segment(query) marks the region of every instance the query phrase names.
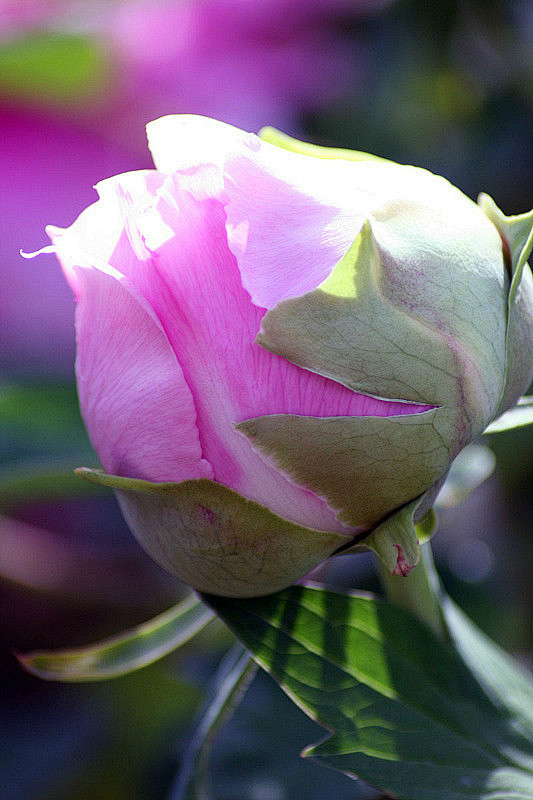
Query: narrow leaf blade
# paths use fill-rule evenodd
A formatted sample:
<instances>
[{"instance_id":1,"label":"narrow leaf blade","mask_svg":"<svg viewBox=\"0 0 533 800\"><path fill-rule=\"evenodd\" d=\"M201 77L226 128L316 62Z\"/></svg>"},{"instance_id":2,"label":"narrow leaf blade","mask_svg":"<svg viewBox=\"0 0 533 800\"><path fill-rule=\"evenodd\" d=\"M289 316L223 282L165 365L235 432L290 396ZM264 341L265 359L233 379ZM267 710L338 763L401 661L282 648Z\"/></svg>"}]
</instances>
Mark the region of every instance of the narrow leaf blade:
<instances>
[{"instance_id":1,"label":"narrow leaf blade","mask_svg":"<svg viewBox=\"0 0 533 800\"><path fill-rule=\"evenodd\" d=\"M214 613L203 605L192 593L185 600L148 622L121 634L82 648L46 651L36 651L17 655L20 663L29 672L43 679L68 682L93 681L117 677L151 664L187 642L214 618Z\"/></svg>"},{"instance_id":2,"label":"narrow leaf blade","mask_svg":"<svg viewBox=\"0 0 533 800\"><path fill-rule=\"evenodd\" d=\"M444 612L447 625L457 650L495 706L516 723L522 726L527 736L533 738L533 682L531 675L481 631L476 626L453 601L446 597L444 605Z\"/></svg>"},{"instance_id":3,"label":"narrow leaf blade","mask_svg":"<svg viewBox=\"0 0 533 800\"><path fill-rule=\"evenodd\" d=\"M526 396L521 398L516 406L499 417L486 428L484 432L486 434L500 433L520 427L528 426L533 423L533 397Z\"/></svg>"},{"instance_id":4,"label":"narrow leaf blade","mask_svg":"<svg viewBox=\"0 0 533 800\"><path fill-rule=\"evenodd\" d=\"M219 730L232 714L256 673L256 665L250 653L238 643L226 654L207 692L207 697L196 724L196 729L187 751L177 780L169 796L169 800L210 800L208 773L208 763L211 747Z\"/></svg>"},{"instance_id":5,"label":"narrow leaf blade","mask_svg":"<svg viewBox=\"0 0 533 800\"><path fill-rule=\"evenodd\" d=\"M435 504L436 508L450 508L458 505L468 498L471 493L487 479L492 475L496 465L496 457L490 448L479 444L471 444L462 450L453 462L445 482L436 499Z\"/></svg>"}]
</instances>

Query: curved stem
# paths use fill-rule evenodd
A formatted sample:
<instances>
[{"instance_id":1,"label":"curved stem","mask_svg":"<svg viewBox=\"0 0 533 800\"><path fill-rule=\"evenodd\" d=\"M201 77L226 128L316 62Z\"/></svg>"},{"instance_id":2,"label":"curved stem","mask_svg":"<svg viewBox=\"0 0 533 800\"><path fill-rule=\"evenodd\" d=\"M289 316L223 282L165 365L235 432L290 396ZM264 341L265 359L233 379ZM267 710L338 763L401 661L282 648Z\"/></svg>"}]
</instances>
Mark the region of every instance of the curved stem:
<instances>
[{"instance_id":1,"label":"curved stem","mask_svg":"<svg viewBox=\"0 0 533 800\"><path fill-rule=\"evenodd\" d=\"M387 599L395 605L408 611L431 628L438 637L445 640L449 637L442 606L443 590L434 563L430 543L427 542L421 546L421 556L419 564L415 567L407 577L392 575L380 562L379 567L380 579Z\"/></svg>"}]
</instances>

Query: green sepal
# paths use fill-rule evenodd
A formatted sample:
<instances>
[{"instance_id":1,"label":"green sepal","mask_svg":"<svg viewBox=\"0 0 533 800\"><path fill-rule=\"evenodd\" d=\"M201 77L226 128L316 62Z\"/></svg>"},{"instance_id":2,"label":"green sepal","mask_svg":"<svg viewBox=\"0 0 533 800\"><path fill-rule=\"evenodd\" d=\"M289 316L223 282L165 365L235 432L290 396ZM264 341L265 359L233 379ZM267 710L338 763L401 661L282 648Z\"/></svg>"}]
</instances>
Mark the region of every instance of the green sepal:
<instances>
[{"instance_id":1,"label":"green sepal","mask_svg":"<svg viewBox=\"0 0 533 800\"><path fill-rule=\"evenodd\" d=\"M347 552L373 551L391 574L405 577L420 561L420 542L414 519L415 512L422 498L417 498L399 509L380 524L359 543L351 548ZM426 526L423 529L426 534Z\"/></svg>"},{"instance_id":2,"label":"green sepal","mask_svg":"<svg viewBox=\"0 0 533 800\"><path fill-rule=\"evenodd\" d=\"M249 597L267 594L292 584L349 541L349 537L336 533L313 530L281 518L265 507L244 497L226 486L206 479L192 479L177 483L157 483L108 475L100 471L81 468L75 472L91 482L111 487L115 490L125 518L135 536L151 557L168 571L199 591L234 597Z\"/></svg>"},{"instance_id":3,"label":"green sepal","mask_svg":"<svg viewBox=\"0 0 533 800\"><path fill-rule=\"evenodd\" d=\"M349 161L375 161L383 163L396 163L387 159L370 154L365 152L347 149L331 147L325 147L301 141L294 138L282 132L271 126L265 126L259 132L259 137L263 140L280 148L291 152L323 159L341 159Z\"/></svg>"},{"instance_id":4,"label":"green sepal","mask_svg":"<svg viewBox=\"0 0 533 800\"><path fill-rule=\"evenodd\" d=\"M257 342L266 349L306 369L321 374L356 391L375 396L436 406L425 413L386 417L352 417L321 419L276 415L244 421L236 427L253 441L254 447L299 484L308 486L334 509L343 523L370 529L398 507L423 493L444 475L453 457L472 435L471 425L476 413L463 398L480 398L474 387L465 388L466 375L478 374L475 369L459 374L457 354L445 343L441 332L392 303L383 293L383 278L380 252L370 222L366 222L349 250L319 288L306 294L280 302L264 316ZM310 442L322 458L310 456ZM384 502L375 502L381 494Z\"/></svg>"},{"instance_id":5,"label":"green sepal","mask_svg":"<svg viewBox=\"0 0 533 800\"><path fill-rule=\"evenodd\" d=\"M457 352L447 346L442 333L425 321L410 314L400 305L396 305L383 293L384 276L380 249L373 233L371 222L367 220L348 251L325 281L316 289L301 296L282 301L264 315L256 341L264 348L306 369L332 379L355 391L378 397L437 406L433 425L441 440L440 448L448 451L448 464L472 435L471 425L478 425L475 407L470 405L475 397L476 405L491 407L491 397L481 397L486 388L467 383L478 372L469 365L467 352L460 351L465 363L460 369Z\"/></svg>"},{"instance_id":6,"label":"green sepal","mask_svg":"<svg viewBox=\"0 0 533 800\"><path fill-rule=\"evenodd\" d=\"M422 494L447 472L449 455L438 429L439 408L419 414L384 417L311 417L295 415L268 415L247 420L236 425L236 429L250 439L254 450L298 485L305 486L326 501L342 523L359 530L370 530L401 505Z\"/></svg>"},{"instance_id":7,"label":"green sepal","mask_svg":"<svg viewBox=\"0 0 533 800\"><path fill-rule=\"evenodd\" d=\"M509 248L511 261L510 267L513 280L510 290L510 301L514 300L522 275L523 270L533 249L533 210L523 214L506 216L498 207L489 195L481 193L478 198L478 203L484 213L495 226Z\"/></svg>"},{"instance_id":8,"label":"green sepal","mask_svg":"<svg viewBox=\"0 0 533 800\"><path fill-rule=\"evenodd\" d=\"M262 347L304 368L334 380L353 390L377 397L434 405L440 408L436 425L445 447L450 450L450 461L471 439L480 434L493 418L501 398L505 379L506 298L502 291L504 276L498 274L498 265L490 264L495 280L487 280L473 268L469 274L469 292L450 291L450 262L440 250L430 262L423 246L407 225L400 207L390 212L391 229L405 244L412 236L412 247L404 247L397 259L391 254L386 225L375 216L366 220L351 246L319 287L302 295L281 301L265 314L256 340ZM488 235L497 255L498 241L495 230ZM411 261L422 263L414 281ZM415 284L423 291L424 303L419 302ZM486 307L494 307L496 316L486 314ZM460 244L455 243L457 258L461 258Z\"/></svg>"},{"instance_id":9,"label":"green sepal","mask_svg":"<svg viewBox=\"0 0 533 800\"><path fill-rule=\"evenodd\" d=\"M299 366L330 378L354 390L375 396L441 406L447 402L453 406L457 391L456 366L451 352L444 344L442 334L390 302L382 293L383 274L379 247L374 237L371 222L367 219L352 245L327 278L318 288L301 296L282 301L264 315L256 341L264 348L286 358Z\"/></svg>"},{"instance_id":10,"label":"green sepal","mask_svg":"<svg viewBox=\"0 0 533 800\"><path fill-rule=\"evenodd\" d=\"M527 262L533 248L533 210L525 214L506 216L487 194L479 194L478 203L484 213L496 227L504 243L504 255L511 277L508 298L508 313L506 337L506 367L504 388L500 402L493 419L498 417L514 405L533 379L533 331L530 321L533 316L533 284L529 267Z\"/></svg>"}]
</instances>

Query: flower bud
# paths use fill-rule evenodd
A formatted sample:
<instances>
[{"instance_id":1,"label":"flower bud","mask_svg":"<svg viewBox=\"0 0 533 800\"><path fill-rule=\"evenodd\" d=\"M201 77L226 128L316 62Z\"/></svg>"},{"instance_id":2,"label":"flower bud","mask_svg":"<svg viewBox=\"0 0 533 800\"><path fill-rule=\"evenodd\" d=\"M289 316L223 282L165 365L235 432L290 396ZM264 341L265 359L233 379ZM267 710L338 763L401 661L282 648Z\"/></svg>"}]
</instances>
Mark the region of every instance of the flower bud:
<instances>
[{"instance_id":1,"label":"flower bud","mask_svg":"<svg viewBox=\"0 0 533 800\"><path fill-rule=\"evenodd\" d=\"M526 263L531 247L532 214L506 218L485 195L478 206L443 179L423 170L356 153L310 147L266 129L263 139L206 118L165 117L149 125L149 139L157 170L120 175L98 184L99 198L68 230L48 229L77 301L77 375L81 407L89 433L107 474L85 470L85 477L114 487L130 527L146 549L161 565L199 590L233 596L261 595L289 585L337 550L373 548L393 573L407 574L419 559L415 524L429 508L455 456L497 416L516 403L533 377L533 279Z\"/></svg>"}]
</instances>

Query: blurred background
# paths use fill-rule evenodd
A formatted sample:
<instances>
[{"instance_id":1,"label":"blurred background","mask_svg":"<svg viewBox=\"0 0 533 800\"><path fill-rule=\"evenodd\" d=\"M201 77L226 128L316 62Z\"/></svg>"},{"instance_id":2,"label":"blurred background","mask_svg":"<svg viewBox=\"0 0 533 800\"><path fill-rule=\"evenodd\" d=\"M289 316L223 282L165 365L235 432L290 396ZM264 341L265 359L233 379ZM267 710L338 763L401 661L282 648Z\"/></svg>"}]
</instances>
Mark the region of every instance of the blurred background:
<instances>
[{"instance_id":1,"label":"blurred background","mask_svg":"<svg viewBox=\"0 0 533 800\"><path fill-rule=\"evenodd\" d=\"M0 786L3 800L177 800L171 789L191 736L194 718L215 668L232 638L216 623L176 654L138 673L106 683L78 685L47 684L21 671L12 652L88 643L144 621L178 601L188 590L149 561L128 532L112 496L71 475L76 465L97 466L79 416L74 385L74 302L53 255L26 262L18 254L45 246L44 224L67 226L97 196L91 186L114 173L152 166L143 133L147 121L168 113L201 113L255 131L267 123L312 142L365 150L402 162L424 166L447 177L473 199L481 189L492 195L506 214L533 208L533 4L527 0L469 0L432 3L403 0L0 0L0 616ZM433 542L440 573L448 590L494 639L529 663L533 638L533 515L530 474L533 466L533 431L525 427L484 442L467 456L467 473L492 471L491 445L497 457L495 473L460 506L440 509L440 530ZM298 758L300 748L321 736L321 730L298 712L266 676L257 677L214 750L212 769L215 800L373 799L376 792ZM347 556L335 562L326 578L347 587L378 589L371 558Z\"/></svg>"}]
</instances>

